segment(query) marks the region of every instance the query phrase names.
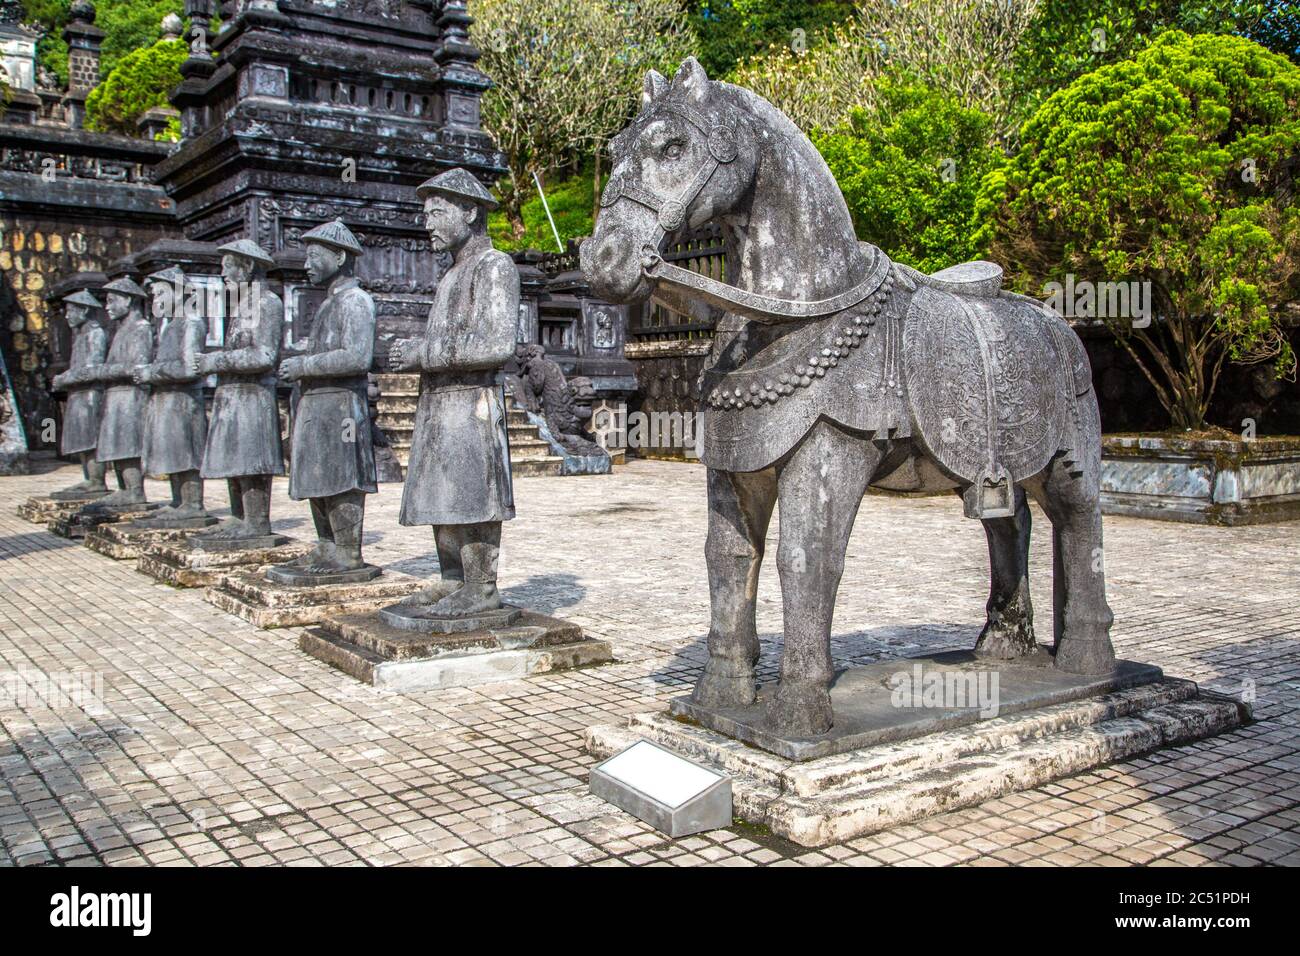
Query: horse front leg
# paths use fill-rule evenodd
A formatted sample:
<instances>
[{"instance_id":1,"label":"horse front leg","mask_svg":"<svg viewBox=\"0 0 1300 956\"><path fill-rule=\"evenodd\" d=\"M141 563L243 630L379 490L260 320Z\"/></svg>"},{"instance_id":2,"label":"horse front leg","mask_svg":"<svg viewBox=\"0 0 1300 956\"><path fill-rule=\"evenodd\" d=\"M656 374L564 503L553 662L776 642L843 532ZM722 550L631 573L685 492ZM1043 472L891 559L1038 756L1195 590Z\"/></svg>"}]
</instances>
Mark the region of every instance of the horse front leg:
<instances>
[{"instance_id":1,"label":"horse front leg","mask_svg":"<svg viewBox=\"0 0 1300 956\"><path fill-rule=\"evenodd\" d=\"M784 606L784 646L779 687L769 702L766 716L769 726L782 735L804 737L827 733L833 723L829 689L833 674L829 643L833 613L850 533L867 484L883 454L870 441L852 436L823 420L813 428L782 469L779 477L780 531L778 562Z\"/></svg>"},{"instance_id":2,"label":"horse front leg","mask_svg":"<svg viewBox=\"0 0 1300 956\"><path fill-rule=\"evenodd\" d=\"M982 520L989 548L991 589L986 608L987 619L975 648L976 655L985 658L1007 660L1018 658L1034 652L1037 647L1033 626L1033 614L1028 576L1028 562L1031 526L1031 517L1025 492L1018 485L1015 489L1015 511L1013 517Z\"/></svg>"},{"instance_id":3,"label":"horse front leg","mask_svg":"<svg viewBox=\"0 0 1300 956\"><path fill-rule=\"evenodd\" d=\"M756 629L756 593L766 534L776 498L775 472L733 473L711 469L707 472L708 503L709 507L706 555L710 586L711 620L707 643L709 658L691 697L696 703L709 708L727 708L753 704L756 693L754 669L760 653Z\"/></svg>"}]
</instances>

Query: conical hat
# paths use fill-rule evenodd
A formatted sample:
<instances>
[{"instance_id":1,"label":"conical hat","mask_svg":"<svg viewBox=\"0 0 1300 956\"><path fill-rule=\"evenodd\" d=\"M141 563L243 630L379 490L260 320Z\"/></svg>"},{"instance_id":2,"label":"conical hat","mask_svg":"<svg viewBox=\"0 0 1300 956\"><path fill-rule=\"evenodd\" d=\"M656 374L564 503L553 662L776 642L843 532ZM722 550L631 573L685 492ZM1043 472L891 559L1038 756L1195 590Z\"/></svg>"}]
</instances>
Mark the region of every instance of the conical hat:
<instances>
[{"instance_id":1,"label":"conical hat","mask_svg":"<svg viewBox=\"0 0 1300 956\"><path fill-rule=\"evenodd\" d=\"M63 300L66 303L76 304L91 308L103 308L102 304L87 289L82 289L65 296Z\"/></svg>"},{"instance_id":2,"label":"conical hat","mask_svg":"<svg viewBox=\"0 0 1300 956\"><path fill-rule=\"evenodd\" d=\"M144 299L148 298L147 293L133 280L128 276L124 276L104 285L102 291L106 293L115 292Z\"/></svg>"},{"instance_id":3,"label":"conical hat","mask_svg":"<svg viewBox=\"0 0 1300 956\"><path fill-rule=\"evenodd\" d=\"M497 208L498 203L474 175L463 168L456 167L426 181L417 187L417 196L423 200L428 194L439 194L467 200L491 210Z\"/></svg>"},{"instance_id":4,"label":"conical hat","mask_svg":"<svg viewBox=\"0 0 1300 956\"><path fill-rule=\"evenodd\" d=\"M173 286L179 284L183 285L187 282L187 277L179 267L175 265L171 265L164 269L149 275L146 279L146 283L165 283Z\"/></svg>"},{"instance_id":5,"label":"conical hat","mask_svg":"<svg viewBox=\"0 0 1300 956\"><path fill-rule=\"evenodd\" d=\"M304 244L313 242L350 252L356 255L361 255L363 250L353 234L341 220L336 219L321 225L302 235L301 239Z\"/></svg>"},{"instance_id":6,"label":"conical hat","mask_svg":"<svg viewBox=\"0 0 1300 956\"><path fill-rule=\"evenodd\" d=\"M223 253L233 253L250 259L268 268L276 265L275 260L259 244L249 239L245 238L223 244L217 247L217 251Z\"/></svg>"}]
</instances>

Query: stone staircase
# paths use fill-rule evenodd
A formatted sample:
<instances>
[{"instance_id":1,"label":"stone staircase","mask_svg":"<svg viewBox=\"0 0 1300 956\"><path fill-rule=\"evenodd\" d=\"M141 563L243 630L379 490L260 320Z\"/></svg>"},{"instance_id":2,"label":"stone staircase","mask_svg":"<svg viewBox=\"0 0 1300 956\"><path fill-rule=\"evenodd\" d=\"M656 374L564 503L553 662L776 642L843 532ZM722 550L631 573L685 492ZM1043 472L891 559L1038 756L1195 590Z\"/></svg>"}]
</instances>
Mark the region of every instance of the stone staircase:
<instances>
[{"instance_id":1,"label":"stone staircase","mask_svg":"<svg viewBox=\"0 0 1300 956\"><path fill-rule=\"evenodd\" d=\"M379 375L380 398L377 407L377 423L389 438L395 455L404 469L408 463L419 390L420 375L392 373ZM511 454L511 471L513 477L540 475L560 476L562 459L552 454L548 443L540 437L538 428L530 422L525 412L515 407L511 397L507 396L507 428Z\"/></svg>"}]
</instances>

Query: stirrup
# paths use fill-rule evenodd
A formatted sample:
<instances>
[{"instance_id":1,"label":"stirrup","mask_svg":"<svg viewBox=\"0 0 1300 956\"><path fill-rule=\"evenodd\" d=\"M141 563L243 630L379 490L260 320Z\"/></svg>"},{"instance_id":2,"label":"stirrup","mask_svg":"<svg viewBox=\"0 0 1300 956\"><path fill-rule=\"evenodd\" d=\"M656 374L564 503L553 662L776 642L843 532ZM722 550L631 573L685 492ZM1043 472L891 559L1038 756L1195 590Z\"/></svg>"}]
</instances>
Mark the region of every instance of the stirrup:
<instances>
[{"instance_id":1,"label":"stirrup","mask_svg":"<svg viewBox=\"0 0 1300 956\"><path fill-rule=\"evenodd\" d=\"M1002 466L994 465L982 472L975 481L963 494L965 516L982 520L1013 517L1015 513L1014 487L1009 473Z\"/></svg>"}]
</instances>

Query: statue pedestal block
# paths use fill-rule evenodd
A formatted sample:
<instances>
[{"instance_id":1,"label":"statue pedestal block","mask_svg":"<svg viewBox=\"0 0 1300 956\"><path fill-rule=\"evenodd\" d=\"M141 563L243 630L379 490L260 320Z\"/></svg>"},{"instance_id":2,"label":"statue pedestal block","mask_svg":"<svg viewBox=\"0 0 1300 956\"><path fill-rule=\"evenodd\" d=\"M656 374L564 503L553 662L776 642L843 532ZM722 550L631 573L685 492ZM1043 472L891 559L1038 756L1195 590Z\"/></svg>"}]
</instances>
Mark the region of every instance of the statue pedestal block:
<instances>
[{"instance_id":1,"label":"statue pedestal block","mask_svg":"<svg viewBox=\"0 0 1300 956\"><path fill-rule=\"evenodd\" d=\"M745 707L730 719L697 707L684 697L672 702L670 712L634 715L626 725L603 725L588 729L585 749L602 759L643 738L732 775L736 815L803 846L815 847L848 840L1023 790L1163 747L1176 746L1240 726L1250 718L1241 702L1198 690L1193 682L1164 678L1157 669L1122 661L1116 688L1098 691L1082 683L1070 691L1052 667L975 661L967 654L896 660L841 672L831 698L839 726L826 735L796 741L761 729ZM956 664L968 673L996 675L997 716L980 716L981 707L917 706L894 705L905 675L913 684L916 673L952 673ZM686 715L704 713L713 724L738 730L736 735L712 729ZM760 737L782 754L746 742ZM845 690L860 698L854 708L846 705ZM1081 683L1091 679L1060 675Z\"/></svg>"},{"instance_id":2,"label":"statue pedestal block","mask_svg":"<svg viewBox=\"0 0 1300 956\"><path fill-rule=\"evenodd\" d=\"M312 585L287 585L270 580L262 570L233 570L205 592L205 600L264 629L317 623L333 616L367 611L390 604L419 590L424 583L422 579L389 571L367 582Z\"/></svg>"},{"instance_id":3,"label":"statue pedestal block","mask_svg":"<svg viewBox=\"0 0 1300 956\"><path fill-rule=\"evenodd\" d=\"M299 646L309 654L370 685L398 691L414 691L475 685L609 662L612 658L608 642L586 638L578 625L528 610L507 607L509 624L448 632L421 632L391 625L378 612L332 616L300 634Z\"/></svg>"},{"instance_id":4,"label":"statue pedestal block","mask_svg":"<svg viewBox=\"0 0 1300 956\"><path fill-rule=\"evenodd\" d=\"M195 535L183 541L165 541L150 543L141 548L136 569L162 583L185 588L210 587L218 584L230 571L255 569L292 560L308 552L313 545L280 535L248 539L202 541Z\"/></svg>"},{"instance_id":5,"label":"statue pedestal block","mask_svg":"<svg viewBox=\"0 0 1300 956\"><path fill-rule=\"evenodd\" d=\"M92 550L116 560L133 560L138 558L143 548L155 543L182 541L199 528L190 529L174 528L142 527L131 521L120 521L101 524L88 531L83 540L84 544Z\"/></svg>"},{"instance_id":6,"label":"statue pedestal block","mask_svg":"<svg viewBox=\"0 0 1300 956\"><path fill-rule=\"evenodd\" d=\"M51 532L59 536L72 539L81 539L100 525L122 521L129 521L139 517L144 517L161 507L161 503L143 503L110 507L102 507L91 503L51 521L47 527Z\"/></svg>"},{"instance_id":7,"label":"statue pedestal block","mask_svg":"<svg viewBox=\"0 0 1300 956\"><path fill-rule=\"evenodd\" d=\"M95 498L89 496L77 499L58 498L51 496L31 496L16 509L18 517L36 524L47 525L52 521L64 518L78 511L85 505L93 502Z\"/></svg>"}]
</instances>

